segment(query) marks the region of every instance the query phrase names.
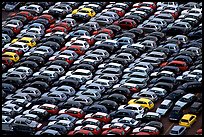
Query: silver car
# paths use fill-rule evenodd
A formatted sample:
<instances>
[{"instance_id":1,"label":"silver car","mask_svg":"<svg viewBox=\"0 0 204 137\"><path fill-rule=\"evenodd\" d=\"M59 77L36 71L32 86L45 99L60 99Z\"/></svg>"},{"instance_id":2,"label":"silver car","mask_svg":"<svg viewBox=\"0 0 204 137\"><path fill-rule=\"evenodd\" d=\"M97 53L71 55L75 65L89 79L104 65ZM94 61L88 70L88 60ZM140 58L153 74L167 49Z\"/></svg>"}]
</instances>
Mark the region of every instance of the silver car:
<instances>
[{"instance_id":1,"label":"silver car","mask_svg":"<svg viewBox=\"0 0 204 137\"><path fill-rule=\"evenodd\" d=\"M152 100L154 102L156 102L158 100L158 96L153 92L146 91L144 92L134 93L132 96L132 98L138 99L141 98L146 98Z\"/></svg>"},{"instance_id":2,"label":"silver car","mask_svg":"<svg viewBox=\"0 0 204 137\"><path fill-rule=\"evenodd\" d=\"M99 91L94 91L96 90L87 89L89 90L82 91L78 91L76 94L76 96L79 96L84 95L89 97L93 99L93 100L97 100L101 98L101 95Z\"/></svg>"},{"instance_id":3,"label":"silver car","mask_svg":"<svg viewBox=\"0 0 204 137\"><path fill-rule=\"evenodd\" d=\"M12 122L13 124L14 119L13 119L8 116L6 116L2 115L2 130L5 131L13 131Z\"/></svg>"},{"instance_id":4,"label":"silver car","mask_svg":"<svg viewBox=\"0 0 204 137\"><path fill-rule=\"evenodd\" d=\"M156 112L160 114L162 116L163 116L170 110L173 105L173 102L170 100L163 100L163 101L160 105L156 110Z\"/></svg>"},{"instance_id":5,"label":"silver car","mask_svg":"<svg viewBox=\"0 0 204 137\"><path fill-rule=\"evenodd\" d=\"M173 126L169 133L169 135L184 135L186 130L186 127L177 125Z\"/></svg>"}]
</instances>

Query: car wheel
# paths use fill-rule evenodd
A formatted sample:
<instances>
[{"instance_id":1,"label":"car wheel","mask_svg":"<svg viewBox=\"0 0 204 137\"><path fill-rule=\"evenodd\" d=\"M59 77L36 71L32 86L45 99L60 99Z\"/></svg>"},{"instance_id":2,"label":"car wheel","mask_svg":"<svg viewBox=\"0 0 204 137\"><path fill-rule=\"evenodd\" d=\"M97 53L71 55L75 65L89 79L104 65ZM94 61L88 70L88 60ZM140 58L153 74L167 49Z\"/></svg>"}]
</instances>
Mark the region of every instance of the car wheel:
<instances>
[{"instance_id":1,"label":"car wheel","mask_svg":"<svg viewBox=\"0 0 204 137\"><path fill-rule=\"evenodd\" d=\"M146 112L149 110L146 106L144 109L145 113Z\"/></svg>"}]
</instances>

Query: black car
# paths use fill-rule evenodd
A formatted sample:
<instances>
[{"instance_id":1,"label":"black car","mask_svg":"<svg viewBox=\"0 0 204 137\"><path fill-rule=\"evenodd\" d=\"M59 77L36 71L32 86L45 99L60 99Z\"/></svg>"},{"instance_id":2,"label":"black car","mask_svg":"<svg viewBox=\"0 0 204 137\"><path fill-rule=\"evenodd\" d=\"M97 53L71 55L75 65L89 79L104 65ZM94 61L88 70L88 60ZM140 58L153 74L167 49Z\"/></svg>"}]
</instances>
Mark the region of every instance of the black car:
<instances>
[{"instance_id":1,"label":"black car","mask_svg":"<svg viewBox=\"0 0 204 137\"><path fill-rule=\"evenodd\" d=\"M70 65L67 61L61 60L53 60L55 61L50 61L45 64L45 66L54 65L58 65L64 68L65 70L66 71L67 71Z\"/></svg>"},{"instance_id":2,"label":"black car","mask_svg":"<svg viewBox=\"0 0 204 137\"><path fill-rule=\"evenodd\" d=\"M38 19L30 21L28 24L29 25L35 23L39 23L44 25L46 29L47 28L48 28L50 24L48 20L46 19L38 18Z\"/></svg>"},{"instance_id":3,"label":"black car","mask_svg":"<svg viewBox=\"0 0 204 137\"><path fill-rule=\"evenodd\" d=\"M149 126L157 128L160 132L161 134L164 130L164 128L162 122L156 121L151 121L147 123L143 123L139 126L143 127L145 126Z\"/></svg>"},{"instance_id":4,"label":"black car","mask_svg":"<svg viewBox=\"0 0 204 137\"><path fill-rule=\"evenodd\" d=\"M202 110L202 103L200 102L195 102L190 106L189 111L189 113L192 114L199 114Z\"/></svg>"},{"instance_id":5,"label":"black car","mask_svg":"<svg viewBox=\"0 0 204 137\"><path fill-rule=\"evenodd\" d=\"M16 118L13 123L12 125L14 132L18 132L16 133L22 132L30 134L34 134L35 133L37 128L37 127L41 124L35 121L30 120L26 118Z\"/></svg>"},{"instance_id":6,"label":"black car","mask_svg":"<svg viewBox=\"0 0 204 137\"><path fill-rule=\"evenodd\" d=\"M43 93L49 91L50 87L49 84L45 83L47 82L40 81L36 81L32 83L27 83L27 84L23 86L25 87L33 87L38 89Z\"/></svg>"},{"instance_id":7,"label":"black car","mask_svg":"<svg viewBox=\"0 0 204 137\"><path fill-rule=\"evenodd\" d=\"M165 99L172 100L174 102L175 102L179 99L184 95L187 93L183 90L180 90L178 89L172 92L167 96L166 95Z\"/></svg>"},{"instance_id":8,"label":"black car","mask_svg":"<svg viewBox=\"0 0 204 137\"><path fill-rule=\"evenodd\" d=\"M87 113L87 114L90 113L94 113L99 112L108 113L108 109L103 105L98 105L94 104L90 106L85 106L83 109L83 111Z\"/></svg>"},{"instance_id":9,"label":"black car","mask_svg":"<svg viewBox=\"0 0 204 137\"><path fill-rule=\"evenodd\" d=\"M117 109L118 108L118 104L114 101L105 99L105 100L100 101L93 103L95 104L104 105L109 111L113 111Z\"/></svg>"},{"instance_id":10,"label":"black car","mask_svg":"<svg viewBox=\"0 0 204 137\"><path fill-rule=\"evenodd\" d=\"M114 24L107 26L106 29L111 29L114 33L115 35L120 34L121 30L122 31L120 26L116 25L112 25Z\"/></svg>"},{"instance_id":11,"label":"black car","mask_svg":"<svg viewBox=\"0 0 204 137\"><path fill-rule=\"evenodd\" d=\"M18 89L19 88L23 86L24 82L24 81L16 77L8 77L2 80L4 81L1 82L11 84Z\"/></svg>"},{"instance_id":12,"label":"black car","mask_svg":"<svg viewBox=\"0 0 204 137\"><path fill-rule=\"evenodd\" d=\"M179 86L177 89L179 89L183 90L188 93L197 93L202 91L202 83L197 81L193 82L187 82Z\"/></svg>"},{"instance_id":13,"label":"black car","mask_svg":"<svg viewBox=\"0 0 204 137\"><path fill-rule=\"evenodd\" d=\"M52 104L57 105L58 103L58 101L52 98L48 97L41 97L39 98L33 99L32 102L33 105L42 105L46 103L48 104Z\"/></svg>"},{"instance_id":14,"label":"black car","mask_svg":"<svg viewBox=\"0 0 204 137\"><path fill-rule=\"evenodd\" d=\"M124 87L119 87L115 88L107 90L105 94L110 94L108 95L113 94L115 94L113 93L124 95L126 97L130 97L131 95L131 93L129 89Z\"/></svg>"},{"instance_id":15,"label":"black car","mask_svg":"<svg viewBox=\"0 0 204 137\"><path fill-rule=\"evenodd\" d=\"M31 68L34 72L38 71L40 68L40 67L36 62L32 61L25 61L23 62L19 62L14 64L14 67L17 67L22 66Z\"/></svg>"},{"instance_id":16,"label":"black car","mask_svg":"<svg viewBox=\"0 0 204 137\"><path fill-rule=\"evenodd\" d=\"M119 118L128 117L135 118L137 114L137 113L134 112L128 109L119 109L121 110L117 110L110 113L110 116L113 120L113 118Z\"/></svg>"},{"instance_id":17,"label":"black car","mask_svg":"<svg viewBox=\"0 0 204 137\"><path fill-rule=\"evenodd\" d=\"M82 22L86 22L90 20L92 18L87 14L83 14L77 13L79 14L73 14L72 17L74 19L77 21Z\"/></svg>"},{"instance_id":18,"label":"black car","mask_svg":"<svg viewBox=\"0 0 204 137\"><path fill-rule=\"evenodd\" d=\"M179 121L182 117L184 113L183 114L183 109L180 107L174 107L170 113L169 116L169 120L172 121Z\"/></svg>"},{"instance_id":19,"label":"black car","mask_svg":"<svg viewBox=\"0 0 204 137\"><path fill-rule=\"evenodd\" d=\"M14 85L6 83L2 83L2 89L5 93L10 94L14 93L17 89L16 88Z\"/></svg>"},{"instance_id":20,"label":"black car","mask_svg":"<svg viewBox=\"0 0 204 137\"><path fill-rule=\"evenodd\" d=\"M64 85L73 87L75 90L79 89L81 85L80 85L79 81L71 79L62 79L64 80L60 80L53 83L53 86L60 86Z\"/></svg>"},{"instance_id":21,"label":"black car","mask_svg":"<svg viewBox=\"0 0 204 137\"><path fill-rule=\"evenodd\" d=\"M172 91L174 87L174 85L166 82L157 82L159 83L149 85L149 87L154 87L152 86L162 88L166 90L168 93L172 92Z\"/></svg>"},{"instance_id":22,"label":"black car","mask_svg":"<svg viewBox=\"0 0 204 137\"><path fill-rule=\"evenodd\" d=\"M51 47L54 51L58 51L61 47L62 46L58 43L53 41L45 41L47 42L37 44L38 48L40 46L44 46ZM48 52L48 54L49 54L49 53Z\"/></svg>"},{"instance_id":23,"label":"black car","mask_svg":"<svg viewBox=\"0 0 204 137\"><path fill-rule=\"evenodd\" d=\"M21 62L28 61L32 61L36 62L39 66L42 66L45 62L44 58L43 58L39 56L30 56L28 57L24 57L20 59Z\"/></svg>"},{"instance_id":24,"label":"black car","mask_svg":"<svg viewBox=\"0 0 204 137\"><path fill-rule=\"evenodd\" d=\"M42 132L48 129L50 129L58 131L61 135L66 135L67 134L67 130L65 126L61 125L54 124L52 125L44 126L41 130Z\"/></svg>"},{"instance_id":25,"label":"black car","mask_svg":"<svg viewBox=\"0 0 204 137\"><path fill-rule=\"evenodd\" d=\"M48 121L52 121L63 120L68 120L72 122L76 122L77 118L74 117L70 115L66 114L58 114L60 115L56 115L49 117Z\"/></svg>"},{"instance_id":26,"label":"black car","mask_svg":"<svg viewBox=\"0 0 204 137\"><path fill-rule=\"evenodd\" d=\"M189 39L197 39L202 38L202 30L199 30L191 32L187 35Z\"/></svg>"},{"instance_id":27,"label":"black car","mask_svg":"<svg viewBox=\"0 0 204 137\"><path fill-rule=\"evenodd\" d=\"M61 44L61 47L65 45L66 42L65 39L59 36L55 35L45 38L41 39L42 44L44 42L50 41L57 42L60 46Z\"/></svg>"},{"instance_id":28,"label":"black car","mask_svg":"<svg viewBox=\"0 0 204 137\"><path fill-rule=\"evenodd\" d=\"M61 109L68 109L73 107L76 108L83 108L83 105L79 102L77 102L72 100L68 100L65 102L60 102L57 106Z\"/></svg>"},{"instance_id":29,"label":"black car","mask_svg":"<svg viewBox=\"0 0 204 137\"><path fill-rule=\"evenodd\" d=\"M38 75L38 76L28 78L27 81L27 82L32 83L36 81L41 81L45 82L49 85L50 85L57 79L52 79L51 77L42 75Z\"/></svg>"},{"instance_id":30,"label":"black car","mask_svg":"<svg viewBox=\"0 0 204 137\"><path fill-rule=\"evenodd\" d=\"M159 82L164 82L169 83L174 85L174 88L176 88L178 84L176 78L172 77L171 77L162 76L158 78L154 78L150 80L150 84L153 84Z\"/></svg>"},{"instance_id":31,"label":"black car","mask_svg":"<svg viewBox=\"0 0 204 137\"><path fill-rule=\"evenodd\" d=\"M122 49L117 51L116 53L129 53L133 56L135 57L133 58L138 58L140 55L140 51L137 49L132 48L130 47L131 48L128 47L124 49Z\"/></svg>"},{"instance_id":32,"label":"black car","mask_svg":"<svg viewBox=\"0 0 204 137\"><path fill-rule=\"evenodd\" d=\"M115 101L117 104L122 104L127 103L127 99L124 95L116 93L114 93L112 94L103 96L101 99L102 100L106 99Z\"/></svg>"},{"instance_id":33,"label":"black car","mask_svg":"<svg viewBox=\"0 0 204 137\"><path fill-rule=\"evenodd\" d=\"M12 30L12 29L4 27L2 27L2 34L7 34L9 37L14 38L15 34Z\"/></svg>"}]
</instances>

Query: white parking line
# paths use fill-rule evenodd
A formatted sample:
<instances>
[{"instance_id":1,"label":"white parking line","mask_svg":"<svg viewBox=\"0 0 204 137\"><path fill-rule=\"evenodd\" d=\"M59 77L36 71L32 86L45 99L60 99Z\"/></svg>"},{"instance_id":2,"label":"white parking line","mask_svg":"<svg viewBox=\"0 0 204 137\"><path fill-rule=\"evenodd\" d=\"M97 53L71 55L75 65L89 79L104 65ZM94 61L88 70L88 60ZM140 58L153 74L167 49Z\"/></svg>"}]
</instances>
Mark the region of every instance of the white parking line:
<instances>
[{"instance_id":1,"label":"white parking line","mask_svg":"<svg viewBox=\"0 0 204 137\"><path fill-rule=\"evenodd\" d=\"M168 128L164 134L165 136L167 132L171 129L174 124L173 122L169 128Z\"/></svg>"}]
</instances>

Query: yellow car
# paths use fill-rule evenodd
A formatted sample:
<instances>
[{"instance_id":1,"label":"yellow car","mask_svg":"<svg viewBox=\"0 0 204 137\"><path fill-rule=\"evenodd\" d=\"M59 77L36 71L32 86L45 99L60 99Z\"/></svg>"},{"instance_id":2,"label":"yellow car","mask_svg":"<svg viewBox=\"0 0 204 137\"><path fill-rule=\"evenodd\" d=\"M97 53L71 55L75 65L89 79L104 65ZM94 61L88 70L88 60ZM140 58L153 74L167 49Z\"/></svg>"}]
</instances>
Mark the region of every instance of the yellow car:
<instances>
[{"instance_id":1,"label":"yellow car","mask_svg":"<svg viewBox=\"0 0 204 137\"><path fill-rule=\"evenodd\" d=\"M198 116L191 114L186 114L180 119L179 124L180 126L184 126L188 128L192 126L191 125L196 121L196 117Z\"/></svg>"},{"instance_id":2,"label":"yellow car","mask_svg":"<svg viewBox=\"0 0 204 137\"><path fill-rule=\"evenodd\" d=\"M33 47L36 46L36 43L34 39L32 38L26 37L24 37L20 39L15 39L10 43L13 43L17 41L20 42L26 43L29 47Z\"/></svg>"},{"instance_id":3,"label":"yellow car","mask_svg":"<svg viewBox=\"0 0 204 137\"><path fill-rule=\"evenodd\" d=\"M90 17L94 17L96 14L96 13L93 9L89 8L78 8L80 9L76 9L72 11L72 14L75 14L79 12L83 13L87 13Z\"/></svg>"},{"instance_id":4,"label":"yellow car","mask_svg":"<svg viewBox=\"0 0 204 137\"><path fill-rule=\"evenodd\" d=\"M127 103L130 104L138 104L142 106L140 107L142 107L146 110L150 110L154 108L154 103L149 99L145 98L142 98L138 99L132 99Z\"/></svg>"},{"instance_id":5,"label":"yellow car","mask_svg":"<svg viewBox=\"0 0 204 137\"><path fill-rule=\"evenodd\" d=\"M17 62L20 58L18 54L11 52L6 52L2 54L2 57L6 57L15 62Z\"/></svg>"}]
</instances>

